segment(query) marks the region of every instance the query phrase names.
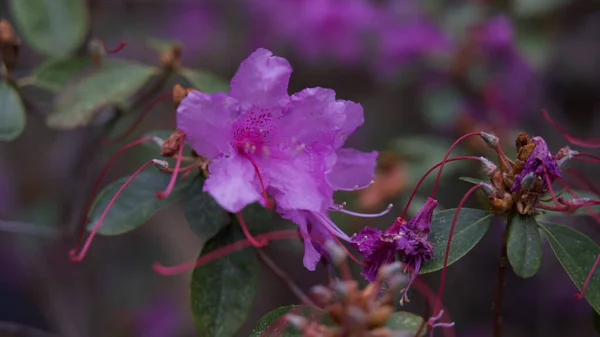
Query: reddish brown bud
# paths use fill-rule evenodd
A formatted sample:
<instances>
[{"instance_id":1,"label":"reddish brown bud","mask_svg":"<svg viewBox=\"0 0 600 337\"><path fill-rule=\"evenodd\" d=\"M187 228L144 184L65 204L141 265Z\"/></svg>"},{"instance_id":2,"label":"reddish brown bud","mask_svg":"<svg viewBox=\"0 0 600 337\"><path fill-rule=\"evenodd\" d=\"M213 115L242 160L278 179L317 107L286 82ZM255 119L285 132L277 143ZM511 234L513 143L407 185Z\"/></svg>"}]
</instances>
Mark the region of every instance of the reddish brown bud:
<instances>
[{"instance_id":1,"label":"reddish brown bud","mask_svg":"<svg viewBox=\"0 0 600 337\"><path fill-rule=\"evenodd\" d=\"M178 130L177 130L167 138L164 142L163 146L161 150L161 156L167 157L171 157L175 155L179 150L180 146L182 146L181 141L182 132Z\"/></svg>"},{"instance_id":2,"label":"reddish brown bud","mask_svg":"<svg viewBox=\"0 0 600 337\"><path fill-rule=\"evenodd\" d=\"M529 143L529 137L525 132L521 132L517 137L515 143L516 149L518 153L521 148Z\"/></svg>"},{"instance_id":3,"label":"reddish brown bud","mask_svg":"<svg viewBox=\"0 0 600 337\"><path fill-rule=\"evenodd\" d=\"M176 108L180 105L181 101L187 96L188 92L187 90L180 85L179 84L175 84L173 88L172 94L173 96L173 101Z\"/></svg>"},{"instance_id":4,"label":"reddish brown bud","mask_svg":"<svg viewBox=\"0 0 600 337\"><path fill-rule=\"evenodd\" d=\"M162 67L169 70L173 71L177 71L181 66L180 62L182 50L181 46L177 45L173 45L171 48L164 51L159 54L159 60Z\"/></svg>"},{"instance_id":5,"label":"reddish brown bud","mask_svg":"<svg viewBox=\"0 0 600 337\"><path fill-rule=\"evenodd\" d=\"M0 20L0 56L8 72L9 77L15 67L17 62L21 43L20 39L16 36L13 28L9 21L5 20Z\"/></svg>"},{"instance_id":6,"label":"reddish brown bud","mask_svg":"<svg viewBox=\"0 0 600 337\"><path fill-rule=\"evenodd\" d=\"M379 327L384 326L394 311L394 308L390 306L384 306L375 309L374 311L370 312L367 318L367 324L370 329Z\"/></svg>"},{"instance_id":7,"label":"reddish brown bud","mask_svg":"<svg viewBox=\"0 0 600 337\"><path fill-rule=\"evenodd\" d=\"M532 154L535 148L535 144L533 143L528 143L520 148L518 153L517 154L517 158L518 160L527 161L527 160Z\"/></svg>"}]
</instances>

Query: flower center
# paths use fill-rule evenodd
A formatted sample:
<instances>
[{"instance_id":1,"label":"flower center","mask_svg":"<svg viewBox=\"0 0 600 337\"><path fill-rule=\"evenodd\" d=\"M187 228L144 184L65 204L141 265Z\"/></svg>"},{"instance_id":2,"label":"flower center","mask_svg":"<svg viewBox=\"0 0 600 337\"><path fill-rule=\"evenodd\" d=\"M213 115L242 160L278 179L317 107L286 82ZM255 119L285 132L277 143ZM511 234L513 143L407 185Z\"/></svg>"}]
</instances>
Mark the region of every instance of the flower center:
<instances>
[{"instance_id":1,"label":"flower center","mask_svg":"<svg viewBox=\"0 0 600 337\"><path fill-rule=\"evenodd\" d=\"M238 119L233 125L234 139L235 141L234 146L240 153L253 154L258 149L262 149L264 145L268 143L270 133L271 133L274 127L273 122L273 115L269 110L257 108L252 108Z\"/></svg>"}]
</instances>

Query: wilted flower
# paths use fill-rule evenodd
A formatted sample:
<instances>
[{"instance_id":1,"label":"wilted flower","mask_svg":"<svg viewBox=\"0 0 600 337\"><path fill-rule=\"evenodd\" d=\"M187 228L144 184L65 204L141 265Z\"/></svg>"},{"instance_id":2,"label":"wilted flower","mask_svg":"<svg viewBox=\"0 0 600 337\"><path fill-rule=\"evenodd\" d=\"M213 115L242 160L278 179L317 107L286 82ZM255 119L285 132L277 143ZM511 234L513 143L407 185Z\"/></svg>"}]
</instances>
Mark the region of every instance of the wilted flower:
<instances>
[{"instance_id":1,"label":"wilted flower","mask_svg":"<svg viewBox=\"0 0 600 337\"><path fill-rule=\"evenodd\" d=\"M243 62L232 80L229 93L206 94L192 91L182 100L177 113L178 129L184 133L189 143L198 154L211 161L204 188L223 208L233 213L238 212L247 205L258 201L267 206L267 193L275 199L278 212L299 225L307 246L305 266L313 270L320 254L317 248L311 249L311 232L326 241L333 234L344 240L350 240L328 217L328 211L340 211L353 214L332 203L334 190L353 190L370 185L374 176L377 152L365 153L352 149L341 149L346 139L363 121L363 110L359 104L335 99L335 91L322 88L308 88L291 96L287 95L287 87L292 68L285 58L273 56L269 50L259 49Z\"/></svg>"},{"instance_id":2,"label":"wilted flower","mask_svg":"<svg viewBox=\"0 0 600 337\"><path fill-rule=\"evenodd\" d=\"M536 177L544 177L546 174L552 182L554 179L562 177L561 171L555 158L550 152L546 143L542 137L532 137L528 145L523 147L519 154L530 151L528 159L526 157L525 165L519 174L515 177L515 181L511 189L512 192L519 192L524 178L532 174ZM542 180L542 187L546 185L545 177ZM530 146L530 150L525 150L529 144Z\"/></svg>"},{"instance_id":3,"label":"wilted flower","mask_svg":"<svg viewBox=\"0 0 600 337\"><path fill-rule=\"evenodd\" d=\"M382 232L378 229L368 228L363 229L352 237L351 245L358 250L367 264L361 274L370 282L374 281L377 276L380 266L393 263L397 254L400 260L407 265L406 269L412 273L411 280L415 278L419 271L422 263L429 260L433 257L433 247L427 240L429 234L431 229L430 227L434 210L438 203L433 198L428 198L426 203L416 216L407 222L400 218L397 219L395 223L384 232Z\"/></svg>"}]
</instances>

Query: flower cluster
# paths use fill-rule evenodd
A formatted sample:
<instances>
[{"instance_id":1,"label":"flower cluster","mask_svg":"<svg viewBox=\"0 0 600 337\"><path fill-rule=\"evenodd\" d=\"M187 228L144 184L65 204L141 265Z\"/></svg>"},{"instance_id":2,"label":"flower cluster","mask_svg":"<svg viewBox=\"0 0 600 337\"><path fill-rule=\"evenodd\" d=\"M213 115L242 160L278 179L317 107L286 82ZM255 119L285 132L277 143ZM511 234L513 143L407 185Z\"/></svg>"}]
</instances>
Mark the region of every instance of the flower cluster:
<instances>
[{"instance_id":1,"label":"flower cluster","mask_svg":"<svg viewBox=\"0 0 600 337\"><path fill-rule=\"evenodd\" d=\"M336 236L348 242L350 238L328 219L328 211L344 211L343 206L333 204L333 190L353 190L370 185L374 176L377 152L366 153L343 147L347 137L363 123L363 110L359 104L335 99L335 91L322 88L308 88L289 97L287 88L292 69L288 61L260 48L243 61L231 82L229 93L207 94L195 91L188 93L179 106L177 112L177 124L194 150L209 161L209 176L203 188L227 211L235 213L252 203L259 202L267 208L270 204L267 194L276 201L278 214L298 224L305 244L304 266L313 271L322 255L322 245Z\"/></svg>"}]
</instances>

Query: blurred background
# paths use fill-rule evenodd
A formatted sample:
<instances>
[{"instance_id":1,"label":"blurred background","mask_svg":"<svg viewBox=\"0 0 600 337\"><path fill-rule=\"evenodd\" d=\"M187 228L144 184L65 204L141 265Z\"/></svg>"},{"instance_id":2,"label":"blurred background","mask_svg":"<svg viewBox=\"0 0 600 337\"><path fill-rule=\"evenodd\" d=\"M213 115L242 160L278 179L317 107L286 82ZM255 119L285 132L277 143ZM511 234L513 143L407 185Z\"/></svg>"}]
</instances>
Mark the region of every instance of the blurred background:
<instances>
[{"instance_id":1,"label":"blurred background","mask_svg":"<svg viewBox=\"0 0 600 337\"><path fill-rule=\"evenodd\" d=\"M114 56L158 66L158 53L147 44L149 38L177 41L182 47L181 64L230 79L243 59L260 46L288 59L294 68L289 93L316 86L335 89L338 98L362 103L365 111L365 124L349 139L348 146L380 152L377 182L365 191L337 195L336 199L362 211L379 211L392 201L397 207L385 217L365 220L336 215L333 220L349 234L367 225L385 228L399 215L419 176L440 160L453 140L467 132L484 130L499 135L509 156L518 131L544 136L553 152L563 145L563 139L541 119L540 108L547 108L554 119L577 136L598 136L600 117L600 2L592 0L239 0L88 0L91 23L90 37L104 38L109 48L124 40L129 44ZM197 336L189 306L189 273L170 277L156 275L151 268L153 261L185 261L195 259L203 243L190 232L180 203L158 213L144 226L126 235L97 238L87 258L80 264L70 264L67 252L74 244L76 230L92 186L102 166L120 146L101 146L98 126L59 132L47 129L43 117L52 106L52 94L30 87L23 92L29 99L27 128L18 140L0 146L0 336L138 336L142 337ZM504 308L505 336L593 336L592 311L587 302L573 300L575 288L546 245L542 270L531 279L521 280L508 270ZM460 337L491 336L491 304L495 285L502 229L499 223L467 257L450 267L444 300ZM261 270L260 287L251 315L238 336L246 336L262 315L278 306L299 302L267 269ZM272 244L266 252L304 288L328 282L326 267L310 273L302 267L302 244ZM441 206L452 209L470 186L457 177L478 175L476 164L448 164L437 196ZM173 129L176 125L171 101L156 106L130 139L154 129ZM101 186L133 172L149 156L159 156L149 149L139 149L116 161ZM16 77L27 76L44 59L24 43L15 72ZM561 220L600 241L599 225L584 217ZM478 140L464 143L455 153L493 155ZM415 292L405 310L423 313L423 299ZM182 78L173 76L158 95L169 92L175 83L191 86ZM432 187L429 179L412 208L418 209ZM125 129L140 112L122 118L115 132ZM0 1L0 18L12 20L6 1ZM600 184L592 167L573 166ZM432 289L437 289L439 273L423 276ZM480 207L474 197L468 206Z\"/></svg>"}]
</instances>

